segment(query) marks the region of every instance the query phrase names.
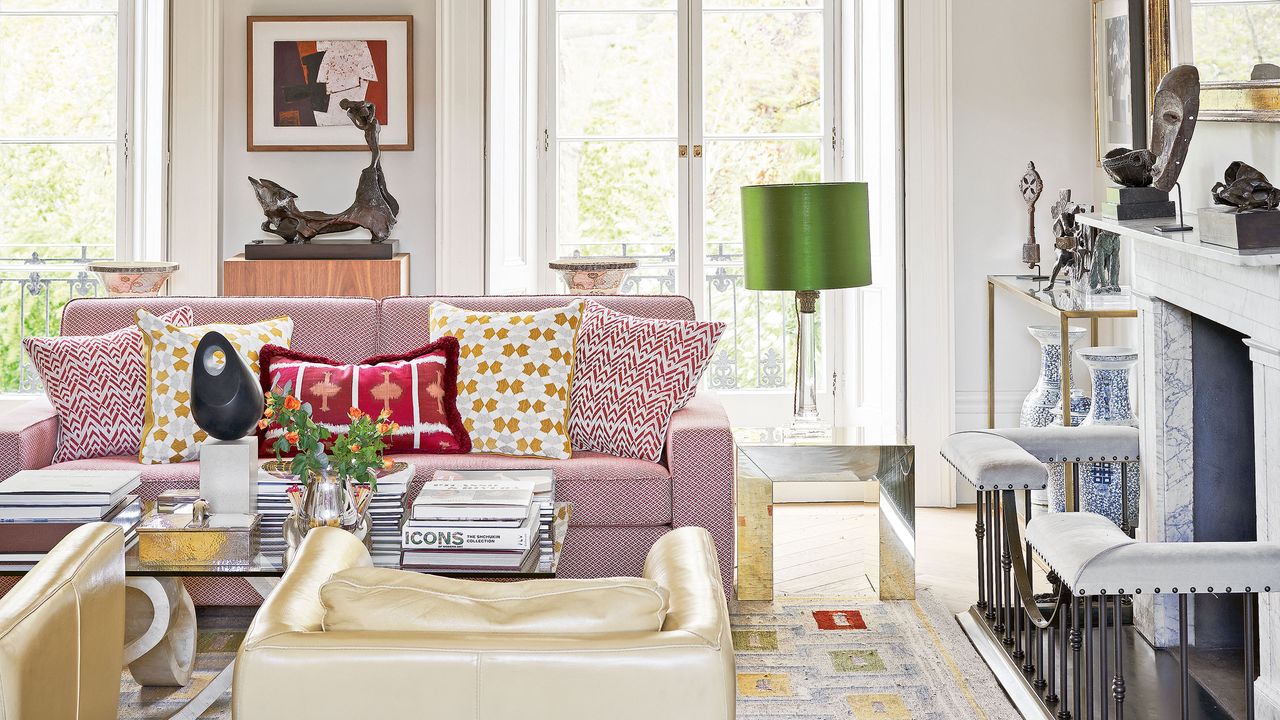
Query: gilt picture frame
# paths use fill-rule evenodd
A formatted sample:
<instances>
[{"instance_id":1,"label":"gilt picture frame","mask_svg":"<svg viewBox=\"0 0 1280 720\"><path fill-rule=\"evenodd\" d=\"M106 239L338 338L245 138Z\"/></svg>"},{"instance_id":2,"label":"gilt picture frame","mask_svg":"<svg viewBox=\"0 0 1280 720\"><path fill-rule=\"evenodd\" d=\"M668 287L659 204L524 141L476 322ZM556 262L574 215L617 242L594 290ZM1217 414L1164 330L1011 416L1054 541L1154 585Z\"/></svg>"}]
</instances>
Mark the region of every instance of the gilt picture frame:
<instances>
[{"instance_id":1,"label":"gilt picture frame","mask_svg":"<svg viewBox=\"0 0 1280 720\"><path fill-rule=\"evenodd\" d=\"M246 18L246 145L249 152L276 151L368 151L362 133L355 129L340 106L342 100L371 101L376 105L381 126L381 150L405 151L414 149L413 16L356 16L250 16Z\"/></svg>"},{"instance_id":2,"label":"gilt picture frame","mask_svg":"<svg viewBox=\"0 0 1280 720\"><path fill-rule=\"evenodd\" d=\"M1145 147L1147 143L1146 32L1144 0L1092 0L1093 100L1096 161L1100 167L1103 155L1115 149Z\"/></svg>"}]
</instances>

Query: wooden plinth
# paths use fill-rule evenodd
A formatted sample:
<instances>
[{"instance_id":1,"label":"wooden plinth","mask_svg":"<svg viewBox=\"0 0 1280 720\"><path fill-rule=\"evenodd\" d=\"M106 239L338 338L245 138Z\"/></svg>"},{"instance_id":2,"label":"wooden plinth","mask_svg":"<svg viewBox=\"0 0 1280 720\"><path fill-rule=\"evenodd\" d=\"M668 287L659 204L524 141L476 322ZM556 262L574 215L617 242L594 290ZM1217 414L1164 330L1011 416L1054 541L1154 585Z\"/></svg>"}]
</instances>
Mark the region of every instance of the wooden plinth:
<instances>
[{"instance_id":1,"label":"wooden plinth","mask_svg":"<svg viewBox=\"0 0 1280 720\"><path fill-rule=\"evenodd\" d=\"M376 299L392 296L410 294L409 271L409 254L400 252L391 259L379 260L246 260L242 253L224 261L223 296L311 296L372 297Z\"/></svg>"}]
</instances>

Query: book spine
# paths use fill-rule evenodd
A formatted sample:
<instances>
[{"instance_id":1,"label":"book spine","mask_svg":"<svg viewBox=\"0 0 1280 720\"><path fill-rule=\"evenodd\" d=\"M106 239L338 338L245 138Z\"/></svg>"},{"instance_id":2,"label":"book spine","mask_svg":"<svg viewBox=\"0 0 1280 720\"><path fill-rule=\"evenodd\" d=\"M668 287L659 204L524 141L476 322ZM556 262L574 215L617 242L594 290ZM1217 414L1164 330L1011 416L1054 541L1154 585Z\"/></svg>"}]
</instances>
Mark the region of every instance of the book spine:
<instances>
[{"instance_id":1,"label":"book spine","mask_svg":"<svg viewBox=\"0 0 1280 720\"><path fill-rule=\"evenodd\" d=\"M525 550L529 548L532 539L531 527L507 528L459 528L442 525L430 527L405 526L402 536L402 547L408 549L457 549L470 550L481 549L504 550Z\"/></svg>"}]
</instances>

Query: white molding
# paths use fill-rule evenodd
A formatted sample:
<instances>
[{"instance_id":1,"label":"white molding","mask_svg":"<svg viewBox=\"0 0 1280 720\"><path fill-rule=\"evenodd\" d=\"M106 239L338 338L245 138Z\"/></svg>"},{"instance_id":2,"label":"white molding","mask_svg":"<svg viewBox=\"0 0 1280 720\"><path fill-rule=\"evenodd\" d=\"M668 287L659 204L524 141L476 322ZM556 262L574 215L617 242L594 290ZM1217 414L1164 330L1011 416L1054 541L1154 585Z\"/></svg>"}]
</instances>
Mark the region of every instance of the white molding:
<instances>
[{"instance_id":1,"label":"white molding","mask_svg":"<svg viewBox=\"0 0 1280 720\"><path fill-rule=\"evenodd\" d=\"M435 294L484 295L486 282L485 191L485 3L474 0L436 0L436 126L435 149L436 163Z\"/></svg>"},{"instance_id":2,"label":"white molding","mask_svg":"<svg viewBox=\"0 0 1280 720\"><path fill-rule=\"evenodd\" d=\"M222 152L222 12L217 0L184 0L171 4L170 37L182 38L181 42L171 44L169 75L169 147L170 151L168 228L166 255L182 266L169 283L170 292L177 295L215 295L219 294L222 261L220 249Z\"/></svg>"},{"instance_id":3,"label":"white molding","mask_svg":"<svg viewBox=\"0 0 1280 720\"><path fill-rule=\"evenodd\" d=\"M954 335L952 155L951 0L917 0L905 3L903 24L905 184L911 190L906 220L906 416L908 441L915 445L917 461L916 488L917 505L955 507L956 487L952 471L939 456L940 444L955 426L955 346Z\"/></svg>"},{"instance_id":4,"label":"white molding","mask_svg":"<svg viewBox=\"0 0 1280 720\"><path fill-rule=\"evenodd\" d=\"M961 418L980 417L981 421L976 427L985 427L987 412L987 394L986 390L966 391L957 390L955 394L955 412L958 427L972 425L960 421ZM1007 426L1001 424L1001 418L1012 416L1016 420L1021 413L1021 407L1027 393L1019 391L997 391L995 399L995 408L998 426Z\"/></svg>"}]
</instances>

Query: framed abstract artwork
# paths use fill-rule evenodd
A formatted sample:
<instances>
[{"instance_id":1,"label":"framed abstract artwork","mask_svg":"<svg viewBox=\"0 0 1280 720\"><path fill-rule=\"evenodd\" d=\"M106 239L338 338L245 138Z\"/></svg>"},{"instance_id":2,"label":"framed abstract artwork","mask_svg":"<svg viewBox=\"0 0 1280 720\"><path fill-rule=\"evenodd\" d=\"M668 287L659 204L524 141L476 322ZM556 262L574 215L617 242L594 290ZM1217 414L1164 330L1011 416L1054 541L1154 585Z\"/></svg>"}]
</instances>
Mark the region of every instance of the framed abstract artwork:
<instances>
[{"instance_id":1,"label":"framed abstract artwork","mask_svg":"<svg viewBox=\"0 0 1280 720\"><path fill-rule=\"evenodd\" d=\"M413 16L248 16L247 21L247 150L254 151L368 151L362 133L355 128L340 106L342 99L374 102L381 127L381 150L412 150L414 146L413 85Z\"/></svg>"},{"instance_id":2,"label":"framed abstract artwork","mask_svg":"<svg viewBox=\"0 0 1280 720\"><path fill-rule=\"evenodd\" d=\"M1147 110L1144 0L1092 0L1094 117L1095 121L1096 155L1099 165L1102 156L1115 149L1145 147L1147 143Z\"/></svg>"}]
</instances>

